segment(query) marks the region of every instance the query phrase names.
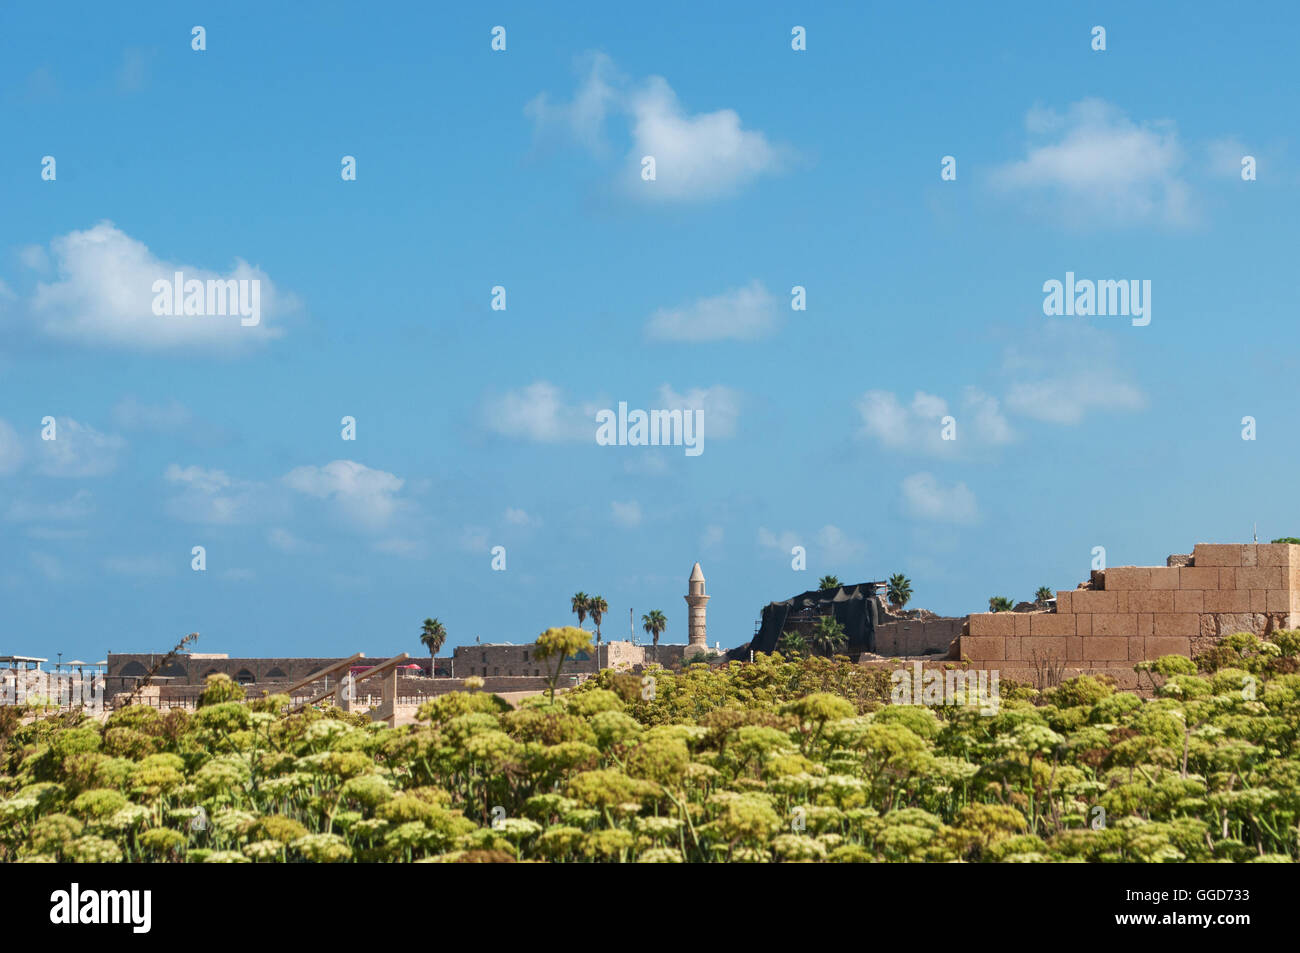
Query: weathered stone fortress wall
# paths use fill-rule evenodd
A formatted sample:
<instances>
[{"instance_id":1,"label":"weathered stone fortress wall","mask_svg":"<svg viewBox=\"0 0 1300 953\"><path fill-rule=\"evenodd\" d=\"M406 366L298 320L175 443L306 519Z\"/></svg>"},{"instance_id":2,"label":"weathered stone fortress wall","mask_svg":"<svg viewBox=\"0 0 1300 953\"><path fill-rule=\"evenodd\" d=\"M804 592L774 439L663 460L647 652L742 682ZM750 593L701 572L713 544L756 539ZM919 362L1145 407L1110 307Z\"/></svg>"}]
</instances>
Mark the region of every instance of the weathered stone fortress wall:
<instances>
[{"instance_id":1,"label":"weathered stone fortress wall","mask_svg":"<svg viewBox=\"0 0 1300 953\"><path fill-rule=\"evenodd\" d=\"M1031 682L1041 679L1043 667L1061 666L1060 678L1085 673L1110 673L1125 689L1137 686L1133 663L1171 654L1194 655L1215 645L1225 636L1241 630L1264 636L1278 629L1300 627L1300 544L1196 544L1191 559L1171 557L1169 567L1122 566L1094 572L1087 588L1058 592L1056 612L1026 613L1005 612L973 614L959 641L959 656L970 659L974 667L1001 670L1002 677Z\"/></svg>"},{"instance_id":2,"label":"weathered stone fortress wall","mask_svg":"<svg viewBox=\"0 0 1300 953\"><path fill-rule=\"evenodd\" d=\"M929 654L940 655L945 654L955 637L960 636L966 617L953 618L938 618L887 622L877 625L875 629L876 655L893 657L918 656Z\"/></svg>"}]
</instances>

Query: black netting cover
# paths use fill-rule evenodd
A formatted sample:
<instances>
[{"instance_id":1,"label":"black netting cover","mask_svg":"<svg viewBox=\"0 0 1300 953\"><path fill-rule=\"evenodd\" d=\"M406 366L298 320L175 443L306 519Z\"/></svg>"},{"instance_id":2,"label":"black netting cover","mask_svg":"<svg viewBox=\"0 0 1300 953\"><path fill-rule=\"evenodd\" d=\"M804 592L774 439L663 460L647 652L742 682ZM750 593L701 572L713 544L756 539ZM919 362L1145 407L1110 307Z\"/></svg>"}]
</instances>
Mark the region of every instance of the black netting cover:
<instances>
[{"instance_id":1,"label":"black netting cover","mask_svg":"<svg viewBox=\"0 0 1300 953\"><path fill-rule=\"evenodd\" d=\"M772 652L789 622L814 618L829 610L844 629L847 636L845 655L875 651L875 627L880 618L880 606L876 583L864 583L832 589L808 591L785 601L769 603L763 610L760 630L750 644L733 649L728 656L747 661L750 652Z\"/></svg>"}]
</instances>

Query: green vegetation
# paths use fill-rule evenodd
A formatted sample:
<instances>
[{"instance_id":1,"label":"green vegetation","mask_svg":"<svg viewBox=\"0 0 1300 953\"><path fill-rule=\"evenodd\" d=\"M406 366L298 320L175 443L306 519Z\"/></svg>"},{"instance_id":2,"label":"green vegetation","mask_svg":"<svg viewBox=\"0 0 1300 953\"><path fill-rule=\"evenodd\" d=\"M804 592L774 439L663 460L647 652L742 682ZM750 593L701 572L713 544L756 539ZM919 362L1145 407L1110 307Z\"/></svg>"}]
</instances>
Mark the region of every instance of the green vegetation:
<instances>
[{"instance_id":1,"label":"green vegetation","mask_svg":"<svg viewBox=\"0 0 1300 953\"><path fill-rule=\"evenodd\" d=\"M825 575L820 578L818 585L819 590L824 590L838 588L842 585L837 576L833 575Z\"/></svg>"},{"instance_id":2,"label":"green vegetation","mask_svg":"<svg viewBox=\"0 0 1300 953\"><path fill-rule=\"evenodd\" d=\"M989 599L989 611L993 612L1010 611L1014 606L1013 601L1007 597L996 596Z\"/></svg>"},{"instance_id":3,"label":"green vegetation","mask_svg":"<svg viewBox=\"0 0 1300 953\"><path fill-rule=\"evenodd\" d=\"M1282 543L1291 544L1300 544L1300 538L1292 537L1284 537L1272 540L1272 543L1278 544Z\"/></svg>"},{"instance_id":4,"label":"green vegetation","mask_svg":"<svg viewBox=\"0 0 1300 953\"><path fill-rule=\"evenodd\" d=\"M1040 586L1035 593L1035 602L1039 604L1045 604L1054 598L1054 592L1049 586Z\"/></svg>"},{"instance_id":5,"label":"green vegetation","mask_svg":"<svg viewBox=\"0 0 1300 953\"><path fill-rule=\"evenodd\" d=\"M653 645L657 647L660 635L666 630L667 621L662 611L658 610L653 610L642 616L643 628L646 633L652 636Z\"/></svg>"},{"instance_id":6,"label":"green vegetation","mask_svg":"<svg viewBox=\"0 0 1300 953\"><path fill-rule=\"evenodd\" d=\"M427 618L423 621L420 641L431 654L431 667L430 672L431 676L436 675L436 660L437 654L445 643L448 634L445 627L437 618Z\"/></svg>"},{"instance_id":7,"label":"green vegetation","mask_svg":"<svg viewBox=\"0 0 1300 953\"><path fill-rule=\"evenodd\" d=\"M890 861L1295 862L1300 853L1300 631L1281 631L1269 641L1238 633L1195 662L1175 655L1136 666L1155 694L1147 700L1085 675L1040 692L1003 681L998 713L983 717L975 708L890 705L890 672L833 659L758 654L754 664L692 665L677 673L654 668L652 692L641 676L606 671L565 694L532 698L515 710L490 692L450 692L422 705L417 725L392 729L331 708L282 714L287 698L220 700L234 689L214 677L197 712L126 706L101 723L81 716L0 707L0 861L313 862L374 861L851 862ZM550 630L539 640L560 663L591 634L569 626Z\"/></svg>"},{"instance_id":8,"label":"green vegetation","mask_svg":"<svg viewBox=\"0 0 1300 953\"><path fill-rule=\"evenodd\" d=\"M901 609L905 606L912 596L912 588L910 580L901 572L890 576L887 586L887 598L890 603Z\"/></svg>"}]
</instances>

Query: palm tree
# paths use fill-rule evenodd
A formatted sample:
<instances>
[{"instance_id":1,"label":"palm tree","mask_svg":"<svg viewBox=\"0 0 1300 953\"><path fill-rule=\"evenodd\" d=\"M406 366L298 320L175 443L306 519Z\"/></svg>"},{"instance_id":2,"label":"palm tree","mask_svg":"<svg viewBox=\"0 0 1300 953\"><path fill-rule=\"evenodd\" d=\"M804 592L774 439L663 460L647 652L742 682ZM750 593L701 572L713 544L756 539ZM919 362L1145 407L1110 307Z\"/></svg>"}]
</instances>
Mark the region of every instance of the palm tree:
<instances>
[{"instance_id":1,"label":"palm tree","mask_svg":"<svg viewBox=\"0 0 1300 953\"><path fill-rule=\"evenodd\" d=\"M667 623L664 614L659 610L652 610L648 613L643 615L642 619L644 632L652 636L657 661L657 647L660 635L666 628Z\"/></svg>"},{"instance_id":2,"label":"palm tree","mask_svg":"<svg viewBox=\"0 0 1300 953\"><path fill-rule=\"evenodd\" d=\"M1010 611L1013 607L1013 602L1007 597L996 596L989 599L989 612Z\"/></svg>"},{"instance_id":3,"label":"palm tree","mask_svg":"<svg viewBox=\"0 0 1300 953\"><path fill-rule=\"evenodd\" d=\"M1035 601L1040 604L1045 604L1053 598L1053 592L1048 586L1041 586L1036 590L1035 597Z\"/></svg>"},{"instance_id":4,"label":"palm tree","mask_svg":"<svg viewBox=\"0 0 1300 953\"><path fill-rule=\"evenodd\" d=\"M825 575L819 579L819 590L824 590L838 588L842 585L840 581L835 575Z\"/></svg>"},{"instance_id":5,"label":"palm tree","mask_svg":"<svg viewBox=\"0 0 1300 953\"><path fill-rule=\"evenodd\" d=\"M814 626L809 642L814 650L821 654L832 655L838 650L843 648L847 641L847 636L842 625L831 615L826 615L818 618Z\"/></svg>"},{"instance_id":6,"label":"palm tree","mask_svg":"<svg viewBox=\"0 0 1300 953\"><path fill-rule=\"evenodd\" d=\"M912 594L911 582L902 572L892 574L888 581L887 597L891 603L902 609L910 599Z\"/></svg>"},{"instance_id":7,"label":"palm tree","mask_svg":"<svg viewBox=\"0 0 1300 953\"><path fill-rule=\"evenodd\" d=\"M577 615L579 623L579 627L582 627L588 612L590 599L585 592L580 591L573 596L571 600L571 611Z\"/></svg>"},{"instance_id":8,"label":"palm tree","mask_svg":"<svg viewBox=\"0 0 1300 953\"><path fill-rule=\"evenodd\" d=\"M796 656L804 654L807 650L807 641L797 631L787 631L782 633L775 647L778 652L784 656Z\"/></svg>"},{"instance_id":9,"label":"palm tree","mask_svg":"<svg viewBox=\"0 0 1300 953\"><path fill-rule=\"evenodd\" d=\"M592 619L596 629L596 645L599 646L601 642L600 626L603 615L608 612L608 605L604 598L599 596L592 596L587 601L586 608Z\"/></svg>"},{"instance_id":10,"label":"palm tree","mask_svg":"<svg viewBox=\"0 0 1300 953\"><path fill-rule=\"evenodd\" d=\"M431 652L431 676L436 676L436 656L445 643L447 636L445 626L435 618L426 618L423 623L422 632L420 636L420 642Z\"/></svg>"}]
</instances>

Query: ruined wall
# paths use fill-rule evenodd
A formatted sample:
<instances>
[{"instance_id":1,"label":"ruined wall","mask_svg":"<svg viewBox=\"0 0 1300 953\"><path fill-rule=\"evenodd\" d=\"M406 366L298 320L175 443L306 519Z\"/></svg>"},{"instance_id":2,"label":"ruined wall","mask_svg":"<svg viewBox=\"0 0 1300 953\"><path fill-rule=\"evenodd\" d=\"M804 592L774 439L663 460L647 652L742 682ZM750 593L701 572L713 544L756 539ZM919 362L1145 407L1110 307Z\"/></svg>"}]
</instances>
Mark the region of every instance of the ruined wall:
<instances>
[{"instance_id":1,"label":"ruined wall","mask_svg":"<svg viewBox=\"0 0 1300 953\"><path fill-rule=\"evenodd\" d=\"M962 617L888 622L878 624L875 629L876 654L889 657L918 656L928 654L946 654L954 638L960 635L966 619Z\"/></svg>"},{"instance_id":2,"label":"ruined wall","mask_svg":"<svg viewBox=\"0 0 1300 953\"><path fill-rule=\"evenodd\" d=\"M1224 636L1241 630L1265 635L1277 629L1300 626L1300 546L1292 544L1196 544L1190 564L1159 567L1115 567L1092 573L1091 587L1058 592L1055 613L986 613L970 615L967 632L960 638L960 654L980 668L1000 668L1006 677L1037 683L1046 668L1061 666L1060 678L1087 672L1112 674L1123 687L1136 686L1133 663L1170 654L1194 655L1216 644Z\"/></svg>"}]
</instances>

